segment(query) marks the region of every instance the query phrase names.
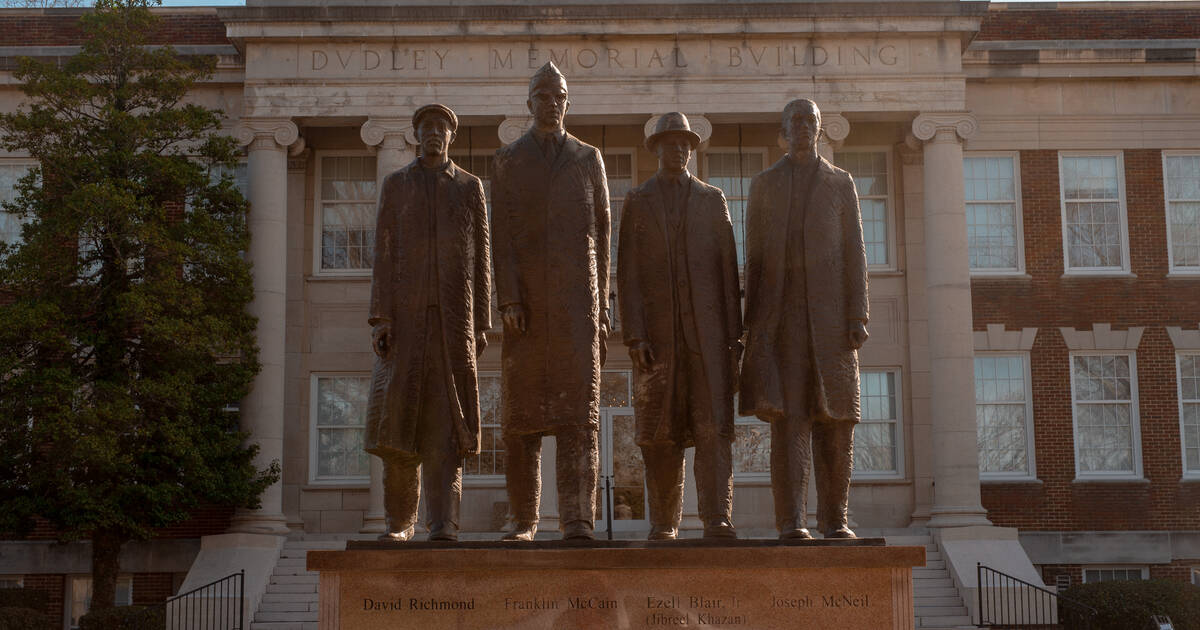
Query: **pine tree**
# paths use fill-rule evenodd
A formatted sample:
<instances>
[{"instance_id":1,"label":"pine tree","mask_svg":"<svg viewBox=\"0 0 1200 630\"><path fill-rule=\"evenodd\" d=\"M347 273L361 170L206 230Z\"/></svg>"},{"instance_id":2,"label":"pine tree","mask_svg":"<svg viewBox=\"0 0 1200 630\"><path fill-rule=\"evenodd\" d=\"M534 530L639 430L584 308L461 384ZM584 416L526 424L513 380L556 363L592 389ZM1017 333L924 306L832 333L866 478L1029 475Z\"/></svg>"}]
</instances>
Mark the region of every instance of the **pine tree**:
<instances>
[{"instance_id":1,"label":"pine tree","mask_svg":"<svg viewBox=\"0 0 1200 630\"><path fill-rule=\"evenodd\" d=\"M0 144L10 151L25 151L39 165L18 184L18 198L5 208L25 222L19 244L0 248L0 531L20 533L42 518L65 540L92 539L94 607L113 606L121 544L152 536L155 529L182 521L201 505L256 507L260 493L278 478L278 463L264 471L253 467L254 447L244 446L236 413L228 406L245 396L257 371L254 318L246 312L252 296L251 270L242 255L248 245L247 204L231 178L237 157L234 141L220 133L221 113L187 101L189 90L213 73L213 59L180 57L171 48L146 45L157 24L146 0L101 0L80 21L86 39L80 52L61 65L24 59L16 72L26 99L18 112L0 115Z\"/></svg>"}]
</instances>

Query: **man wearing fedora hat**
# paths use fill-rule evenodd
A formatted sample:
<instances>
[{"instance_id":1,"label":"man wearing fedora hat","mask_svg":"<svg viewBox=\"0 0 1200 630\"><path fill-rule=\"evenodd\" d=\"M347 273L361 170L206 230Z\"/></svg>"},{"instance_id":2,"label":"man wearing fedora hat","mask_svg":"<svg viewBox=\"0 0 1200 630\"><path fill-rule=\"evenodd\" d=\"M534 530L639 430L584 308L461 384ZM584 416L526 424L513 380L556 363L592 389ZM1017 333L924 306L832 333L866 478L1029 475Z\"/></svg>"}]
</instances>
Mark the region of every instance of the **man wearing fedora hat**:
<instances>
[{"instance_id":1,"label":"man wearing fedora hat","mask_svg":"<svg viewBox=\"0 0 1200 630\"><path fill-rule=\"evenodd\" d=\"M733 230L722 190L701 182L686 171L686 165L701 140L682 113L674 112L661 116L645 145L659 156L658 174L627 194L618 245L618 294L624 340L634 364L634 401L637 441L643 453L650 510L650 540L675 539L682 514L685 448L695 445L695 474L700 515L706 538L736 538L732 521L732 443L734 436L733 403L742 332L738 267Z\"/></svg>"},{"instance_id":2,"label":"man wearing fedora hat","mask_svg":"<svg viewBox=\"0 0 1200 630\"><path fill-rule=\"evenodd\" d=\"M480 421L476 361L487 342L485 333L490 327L489 227L481 180L450 162L447 152L458 125L455 113L441 104L420 107L411 118L421 152L417 160L385 178L379 197L369 321L372 327L372 347L377 355L367 411L365 449L383 460L387 531L380 539L403 541L412 538L422 484L425 490L431 540L456 541L461 490L461 464L464 457L479 452Z\"/></svg>"}]
</instances>

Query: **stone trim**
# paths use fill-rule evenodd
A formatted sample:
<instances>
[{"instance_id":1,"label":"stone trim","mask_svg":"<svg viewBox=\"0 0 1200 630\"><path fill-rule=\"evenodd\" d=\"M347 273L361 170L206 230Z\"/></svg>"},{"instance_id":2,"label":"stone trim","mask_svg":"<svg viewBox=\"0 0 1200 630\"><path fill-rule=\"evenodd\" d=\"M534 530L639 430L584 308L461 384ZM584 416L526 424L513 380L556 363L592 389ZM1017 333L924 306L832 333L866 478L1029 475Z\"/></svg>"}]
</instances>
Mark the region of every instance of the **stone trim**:
<instances>
[{"instance_id":1,"label":"stone trim","mask_svg":"<svg viewBox=\"0 0 1200 630\"><path fill-rule=\"evenodd\" d=\"M974 351L1030 351L1034 343L1038 329L1034 327L1028 327L1017 330L1006 331L1004 324L987 324L986 331L973 331Z\"/></svg>"},{"instance_id":2,"label":"stone trim","mask_svg":"<svg viewBox=\"0 0 1200 630\"><path fill-rule=\"evenodd\" d=\"M1174 347L1178 350L1200 350L1200 330L1185 330L1181 327L1177 326L1168 326L1166 329L1168 335L1171 340Z\"/></svg>"},{"instance_id":3,"label":"stone trim","mask_svg":"<svg viewBox=\"0 0 1200 630\"><path fill-rule=\"evenodd\" d=\"M501 122L498 128L498 135L500 140L503 145L507 145L517 140L529 130L533 123L533 118L530 116L517 116L515 117L507 117Z\"/></svg>"},{"instance_id":4,"label":"stone trim","mask_svg":"<svg viewBox=\"0 0 1200 630\"><path fill-rule=\"evenodd\" d=\"M1124 331L1115 331L1111 329L1111 325L1106 323L1094 323L1091 331L1078 330L1070 327L1060 327L1059 329L1069 350L1075 351L1098 350L1114 350L1137 351L1145 326L1131 327Z\"/></svg>"},{"instance_id":5,"label":"stone trim","mask_svg":"<svg viewBox=\"0 0 1200 630\"><path fill-rule=\"evenodd\" d=\"M913 120L912 127L912 134L919 140L928 142L935 139L940 131L952 130L961 140L968 140L978 132L979 124L975 116L968 112L948 112L944 113L922 113Z\"/></svg>"},{"instance_id":6,"label":"stone trim","mask_svg":"<svg viewBox=\"0 0 1200 630\"><path fill-rule=\"evenodd\" d=\"M240 121L235 133L235 138L241 146L261 144L264 140L268 141L272 140L281 148L288 148L300 140L299 129L295 123L289 118L245 118ZM256 148L268 148L266 147L256 146Z\"/></svg>"},{"instance_id":7,"label":"stone trim","mask_svg":"<svg viewBox=\"0 0 1200 630\"><path fill-rule=\"evenodd\" d=\"M378 118L372 117L362 124L360 131L360 137L367 146L389 146L398 140L414 146L418 144L416 136L410 120L405 118Z\"/></svg>"}]
</instances>

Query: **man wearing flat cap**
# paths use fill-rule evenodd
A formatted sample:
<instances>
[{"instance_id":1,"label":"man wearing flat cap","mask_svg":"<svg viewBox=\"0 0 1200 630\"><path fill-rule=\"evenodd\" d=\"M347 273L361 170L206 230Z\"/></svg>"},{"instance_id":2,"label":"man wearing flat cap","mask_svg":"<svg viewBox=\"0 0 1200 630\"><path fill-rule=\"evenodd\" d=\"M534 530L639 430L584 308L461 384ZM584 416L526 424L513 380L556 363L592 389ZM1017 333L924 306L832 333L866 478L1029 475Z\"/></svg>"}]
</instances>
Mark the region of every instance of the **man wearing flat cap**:
<instances>
[{"instance_id":1,"label":"man wearing flat cap","mask_svg":"<svg viewBox=\"0 0 1200 630\"><path fill-rule=\"evenodd\" d=\"M490 328L489 226L481 180L450 162L447 151L456 134L457 118L449 108L435 103L420 108L411 117L421 153L416 161L385 177L379 197L369 321L376 356L366 422L365 449L383 460L387 531L380 539L403 541L413 537L422 485L425 492L431 540L457 540L462 458L479 451L480 420L476 360L487 344L485 332Z\"/></svg>"},{"instance_id":2,"label":"man wearing flat cap","mask_svg":"<svg viewBox=\"0 0 1200 630\"><path fill-rule=\"evenodd\" d=\"M685 460L683 449L695 445L695 474L700 515L706 538L736 538L732 521L732 443L734 436L733 402L742 334L738 267L734 236L722 190L697 180L685 169L690 157L701 141L683 114L675 112L661 116L645 146L658 155L658 173L626 195L618 247L618 293L624 339L634 364L634 400L637 439L645 462L652 540L675 539L681 518Z\"/></svg>"},{"instance_id":3,"label":"man wearing flat cap","mask_svg":"<svg viewBox=\"0 0 1200 630\"><path fill-rule=\"evenodd\" d=\"M600 151L565 132L562 122L569 106L565 77L549 62L531 78L527 106L533 117L533 129L497 152L492 186L495 272L499 306L504 324L501 427L507 456L506 480L514 525L506 540L533 540L539 519L541 446L544 435L556 436L558 504L564 539L592 539L598 475L599 385L608 326L610 211L605 173Z\"/></svg>"}]
</instances>

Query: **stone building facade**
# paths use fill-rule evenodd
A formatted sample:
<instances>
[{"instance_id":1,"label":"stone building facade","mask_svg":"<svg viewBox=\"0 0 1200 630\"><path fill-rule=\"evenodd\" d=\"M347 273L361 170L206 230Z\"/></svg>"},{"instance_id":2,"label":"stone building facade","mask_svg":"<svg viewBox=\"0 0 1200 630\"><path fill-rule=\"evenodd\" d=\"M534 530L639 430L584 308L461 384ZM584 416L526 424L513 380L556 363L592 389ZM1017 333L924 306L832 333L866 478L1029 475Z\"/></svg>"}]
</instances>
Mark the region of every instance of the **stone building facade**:
<instances>
[{"instance_id":1,"label":"stone building facade","mask_svg":"<svg viewBox=\"0 0 1200 630\"><path fill-rule=\"evenodd\" d=\"M980 2L776 3L562 3L503 7L468 2L380 7L341 2L250 0L247 7L165 9L158 40L190 53L220 55L217 75L194 94L197 101L222 108L247 152L242 180L253 207L250 218L262 371L240 411L265 461L280 460L284 475L255 512L210 513L127 552L132 601L149 601L231 567L218 550L277 555L277 536L369 534L383 530L379 467L359 449L372 358L366 316L377 182L416 157L410 114L423 103L443 102L457 111L461 123L451 157L487 182L495 149L517 138L531 123L525 105L527 78L545 61L554 61L569 78L568 130L604 153L617 226L624 192L653 174L657 164L642 142L658 114L683 110L704 140L691 170L726 193L740 246L749 179L785 154L778 138L781 107L793 98L810 97L824 110L822 154L855 175L870 263L871 337L862 351L864 423L858 428L850 513L860 533L933 533L961 593L970 594L976 560L1052 585L1121 577L1163 577L1200 581L1200 3L1076 3L1039 6ZM613 499L597 512L616 537L643 537L648 529L638 450L632 442L631 365L617 334L610 341L602 397L602 481ZM498 432L500 330L480 361L484 452L467 461L462 527L485 537L505 526L504 455ZM10 72L14 56L61 57L78 45L77 11L0 11L1 109L20 103ZM59 592L54 606L70 621L73 574L86 573L86 554L42 541L0 542L0 578ZM737 425L734 522L749 535L772 535L766 425L745 417ZM546 467L543 530L557 525L552 467ZM24 166L20 155L0 158L0 178L10 182ZM699 526L692 494L685 502L685 528Z\"/></svg>"}]
</instances>

